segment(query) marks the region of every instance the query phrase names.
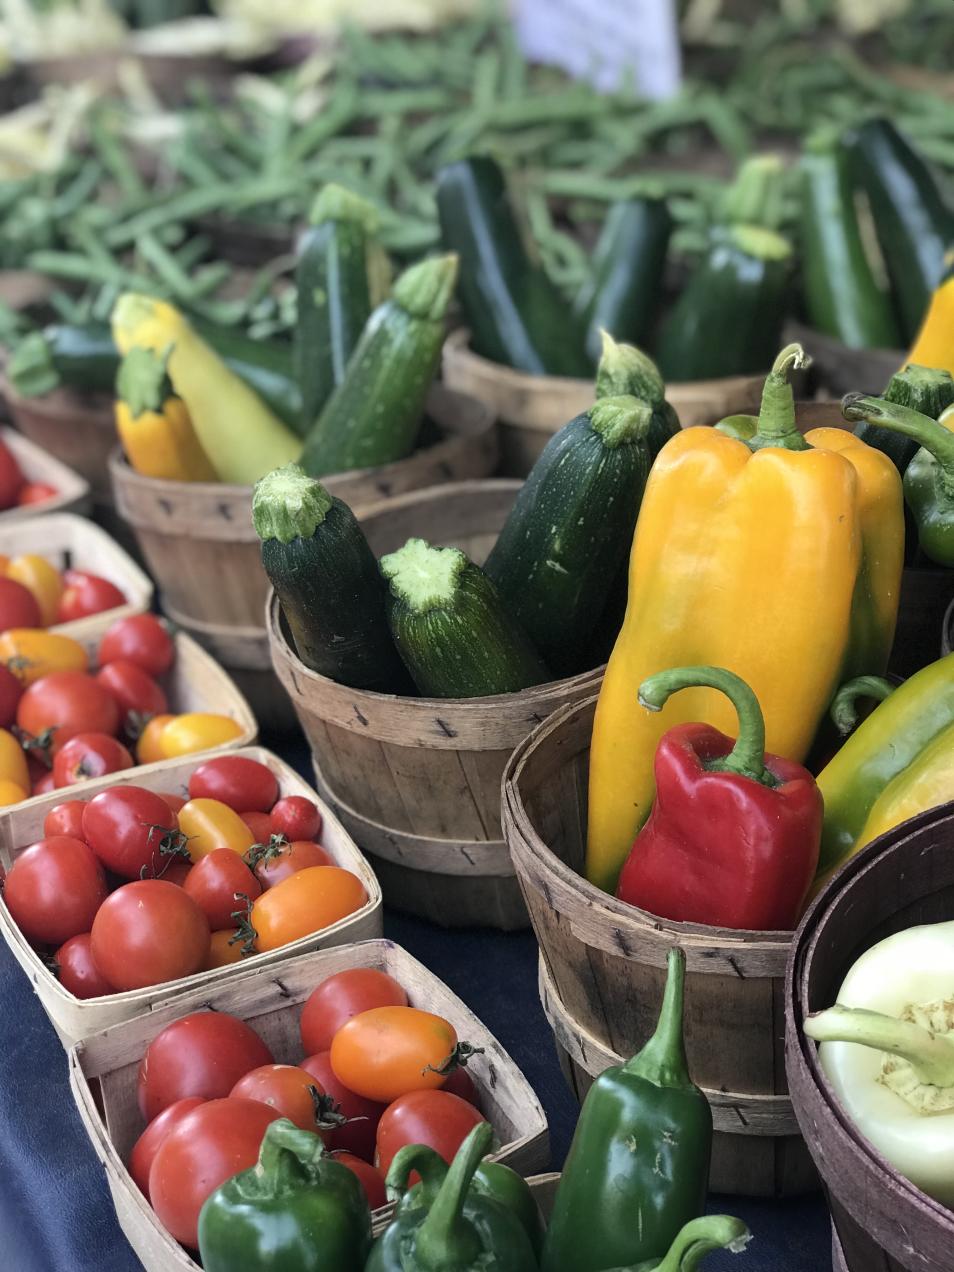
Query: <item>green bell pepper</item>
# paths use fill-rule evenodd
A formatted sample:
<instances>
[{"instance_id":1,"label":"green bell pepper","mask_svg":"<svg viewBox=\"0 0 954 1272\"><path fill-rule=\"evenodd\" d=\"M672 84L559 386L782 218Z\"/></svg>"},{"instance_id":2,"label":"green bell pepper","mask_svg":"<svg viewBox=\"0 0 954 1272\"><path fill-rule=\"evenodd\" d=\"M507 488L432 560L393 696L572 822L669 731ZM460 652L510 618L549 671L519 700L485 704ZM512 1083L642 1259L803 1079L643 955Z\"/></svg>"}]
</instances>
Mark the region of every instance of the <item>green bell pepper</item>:
<instances>
[{"instance_id":1,"label":"green bell pepper","mask_svg":"<svg viewBox=\"0 0 954 1272\"><path fill-rule=\"evenodd\" d=\"M911 409L936 421L954 402L954 380L949 371L909 364L892 377L881 396L888 402ZM867 444L881 451L889 457L903 476L918 450L918 442L906 436L866 420L854 428L854 433Z\"/></svg>"},{"instance_id":2,"label":"green bell pepper","mask_svg":"<svg viewBox=\"0 0 954 1272\"><path fill-rule=\"evenodd\" d=\"M206 1272L361 1272L371 1246L370 1210L360 1181L348 1168L325 1156L325 1147L320 1137L283 1118L268 1126L256 1165L226 1180L206 1200L199 1215L199 1252Z\"/></svg>"},{"instance_id":3,"label":"green bell pepper","mask_svg":"<svg viewBox=\"0 0 954 1272\"><path fill-rule=\"evenodd\" d=\"M872 676L859 676L842 685L833 699L829 709L829 715L839 735L844 738L851 734L858 725L860 712L857 705L859 699L871 699L881 703L898 687L882 677Z\"/></svg>"},{"instance_id":4,"label":"green bell pepper","mask_svg":"<svg viewBox=\"0 0 954 1272\"><path fill-rule=\"evenodd\" d=\"M611 1269L606 1272L695 1272L704 1258L716 1250L727 1249L735 1253L742 1252L751 1239L751 1232L741 1220L725 1215L710 1215L690 1221L678 1233L664 1258L660 1262L654 1259L626 1268Z\"/></svg>"},{"instance_id":5,"label":"green bell pepper","mask_svg":"<svg viewBox=\"0 0 954 1272\"><path fill-rule=\"evenodd\" d=\"M683 1038L685 955L676 947L669 952L667 983L656 1031L640 1052L624 1065L610 1067L597 1078L585 1100L557 1193L540 1263L544 1272L597 1272L609 1268L662 1260L680 1229L704 1211L711 1150L712 1120L708 1102L689 1077Z\"/></svg>"}]
</instances>

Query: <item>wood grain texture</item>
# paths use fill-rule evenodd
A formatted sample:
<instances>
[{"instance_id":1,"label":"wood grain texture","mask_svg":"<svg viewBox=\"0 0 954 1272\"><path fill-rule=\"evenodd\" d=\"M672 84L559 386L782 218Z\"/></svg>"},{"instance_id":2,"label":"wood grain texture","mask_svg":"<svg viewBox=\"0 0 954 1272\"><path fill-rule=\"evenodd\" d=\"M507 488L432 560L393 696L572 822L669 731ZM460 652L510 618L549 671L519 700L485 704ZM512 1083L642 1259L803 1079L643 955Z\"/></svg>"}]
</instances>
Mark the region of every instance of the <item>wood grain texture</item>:
<instances>
[{"instance_id":1,"label":"wood grain texture","mask_svg":"<svg viewBox=\"0 0 954 1272\"><path fill-rule=\"evenodd\" d=\"M850 391L880 395L892 377L906 361L906 351L887 349L853 349L834 338L796 321L790 321L785 325L784 342L798 341L812 358L814 378L822 390L839 398Z\"/></svg>"},{"instance_id":2,"label":"wood grain texture","mask_svg":"<svg viewBox=\"0 0 954 1272\"><path fill-rule=\"evenodd\" d=\"M268 1044L278 1062L293 1063L302 1058L298 1026L301 1005L319 982L342 969L360 966L387 971L407 989L411 1004L445 1016L460 1035L484 1050L468 1064L478 1090L481 1110L493 1126L499 1147L492 1157L527 1175L547 1166L549 1153L545 1114L525 1077L489 1031L438 978L399 947L386 940L373 940L350 946L300 956L258 975L246 971L213 989L184 994L147 1015L118 1024L77 1044L68 1055L71 1087L85 1127L105 1169L122 1229L148 1272L197 1272L197 1265L162 1228L123 1164L143 1125L136 1101L136 1070L145 1047L167 1024L193 1011L206 1009L230 1012L248 1021ZM379 1224L388 1211L374 1212ZM542 1185L550 1194L552 1179Z\"/></svg>"},{"instance_id":3,"label":"wood grain texture","mask_svg":"<svg viewBox=\"0 0 954 1272\"><path fill-rule=\"evenodd\" d=\"M151 1017L159 1006L193 991L201 996L217 992L238 976L259 969L281 974L273 966L304 952L380 936L382 928L381 890L373 871L331 809L291 767L272 753L259 747L245 747L234 752L266 764L278 778L281 795L302 795L317 802L323 816L322 843L337 864L359 876L369 897L361 909L337 923L272 952L254 955L238 964L203 972L166 984L84 1001L67 992L24 938L0 898L0 932L28 978L66 1047L86 1036L147 1013ZM111 786L134 785L161 792L187 793L188 777L205 756L192 756L141 767L85 783L81 793L86 799ZM60 791L0 811L0 864L8 868L18 853L41 837L44 815L64 797Z\"/></svg>"},{"instance_id":4,"label":"wood grain texture","mask_svg":"<svg viewBox=\"0 0 954 1272\"><path fill-rule=\"evenodd\" d=\"M14 429L3 427L0 431L0 438L16 458L27 482L49 482L59 493L44 503L6 509L0 513L0 525L6 526L15 523L26 522L35 523L37 517L56 513L71 512L82 514L91 510L91 491L88 481L66 464ZM0 379L0 391L6 396L8 391Z\"/></svg>"},{"instance_id":5,"label":"wood grain texture","mask_svg":"<svg viewBox=\"0 0 954 1272\"><path fill-rule=\"evenodd\" d=\"M116 444L113 399L107 394L81 394L67 388L58 388L42 396L22 397L8 381L4 380L2 386L12 417L21 433L49 454L78 473L90 486L95 504L111 505L113 500L108 470L108 455Z\"/></svg>"}]
</instances>

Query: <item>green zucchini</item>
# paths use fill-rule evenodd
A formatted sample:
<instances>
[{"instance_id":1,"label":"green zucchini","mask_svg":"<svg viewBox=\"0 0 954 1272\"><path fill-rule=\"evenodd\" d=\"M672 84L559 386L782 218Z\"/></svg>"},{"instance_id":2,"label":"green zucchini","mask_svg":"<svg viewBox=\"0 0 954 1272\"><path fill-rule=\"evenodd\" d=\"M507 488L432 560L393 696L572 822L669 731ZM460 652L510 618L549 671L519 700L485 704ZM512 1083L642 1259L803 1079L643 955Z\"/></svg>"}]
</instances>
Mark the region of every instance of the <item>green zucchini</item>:
<instances>
[{"instance_id":1,"label":"green zucchini","mask_svg":"<svg viewBox=\"0 0 954 1272\"><path fill-rule=\"evenodd\" d=\"M592 667L592 639L611 587L629 554L642 494L652 462L647 441L653 407L630 396L603 398L552 437L534 466L485 564L484 570L495 584L508 611L525 630L549 666L558 675L572 675Z\"/></svg>"},{"instance_id":2,"label":"green zucchini","mask_svg":"<svg viewBox=\"0 0 954 1272\"><path fill-rule=\"evenodd\" d=\"M425 400L438 367L444 334L444 324L457 273L457 257L448 255L423 261L407 269L395 282L390 298L373 312L351 357L345 375L307 435L301 463L309 475L318 476L386 464L410 455L421 427Z\"/></svg>"},{"instance_id":3,"label":"green zucchini","mask_svg":"<svg viewBox=\"0 0 954 1272\"><path fill-rule=\"evenodd\" d=\"M778 154L770 153L753 155L741 163L733 180L723 192L716 218L719 225L728 226L740 224L757 226L781 233L786 220L786 164Z\"/></svg>"},{"instance_id":4,"label":"green zucchini","mask_svg":"<svg viewBox=\"0 0 954 1272\"><path fill-rule=\"evenodd\" d=\"M544 271L530 259L508 198L504 178L498 165L491 158L475 156L440 169L437 176L437 201L443 246L460 257L459 299L471 334L471 347L476 353L494 362L533 374L590 377L593 365L585 351L585 324L568 310L564 299Z\"/></svg>"},{"instance_id":5,"label":"green zucchini","mask_svg":"<svg viewBox=\"0 0 954 1272\"><path fill-rule=\"evenodd\" d=\"M606 331L619 340L639 342L645 338L659 300L672 222L666 202L647 198L616 203L610 208L591 260L592 273L576 297L574 309L585 326L586 351L594 361L601 355L601 332Z\"/></svg>"},{"instance_id":6,"label":"green zucchini","mask_svg":"<svg viewBox=\"0 0 954 1272\"><path fill-rule=\"evenodd\" d=\"M401 550L381 558L380 572L389 583L387 610L390 629L398 650L420 693L429 698L468 698L515 692L550 679L549 671L523 631L518 627L488 576L459 549L433 547L421 539L410 539Z\"/></svg>"},{"instance_id":7,"label":"green zucchini","mask_svg":"<svg viewBox=\"0 0 954 1272\"><path fill-rule=\"evenodd\" d=\"M813 327L852 348L895 348L902 342L889 298L877 283L862 240L848 168L848 160L837 136L826 130L807 141L801 161L802 183L801 240L803 289L807 316Z\"/></svg>"},{"instance_id":8,"label":"green zucchini","mask_svg":"<svg viewBox=\"0 0 954 1272\"><path fill-rule=\"evenodd\" d=\"M759 373L771 366L781 341L781 331L787 308L793 252L788 239L772 231L751 225L737 225L718 229L707 252L663 324L655 359L666 382L683 382Z\"/></svg>"},{"instance_id":9,"label":"green zucchini","mask_svg":"<svg viewBox=\"0 0 954 1272\"><path fill-rule=\"evenodd\" d=\"M391 638L385 614L386 589L365 536L349 507L292 463L269 473L255 485L252 502L253 525L261 541L262 563L278 597L298 655L306 667L350 687L389 693L404 693L411 683Z\"/></svg>"},{"instance_id":10,"label":"green zucchini","mask_svg":"<svg viewBox=\"0 0 954 1272\"><path fill-rule=\"evenodd\" d=\"M863 124L854 135L851 148L853 169L868 198L875 227L898 307L904 344L911 342L916 335L934 292L943 275L945 251L954 243L954 217L926 163L888 119L874 119Z\"/></svg>"},{"instance_id":11,"label":"green zucchini","mask_svg":"<svg viewBox=\"0 0 954 1272\"><path fill-rule=\"evenodd\" d=\"M909 408L936 421L954 402L954 380L949 371L909 365L894 375L881 396L889 402ZM887 455L903 475L919 448L919 444L900 434L868 422L861 422L853 432L866 443Z\"/></svg>"},{"instance_id":12,"label":"green zucchini","mask_svg":"<svg viewBox=\"0 0 954 1272\"><path fill-rule=\"evenodd\" d=\"M297 320L295 339L295 370L302 397L302 417L309 425L314 422L334 389L343 380L347 364L375 304L384 297L373 293L373 272L380 275L383 261L386 293L387 258L372 238L377 226L377 211L370 203L333 183L322 190L312 210L312 225L301 241L296 268Z\"/></svg>"},{"instance_id":13,"label":"green zucchini","mask_svg":"<svg viewBox=\"0 0 954 1272\"><path fill-rule=\"evenodd\" d=\"M646 439L652 461L670 438L679 432L681 427L677 413L665 396L665 385L657 366L645 352L635 346L618 342L604 331L601 355L595 379L595 395L597 400L608 397L631 396L649 404L653 411Z\"/></svg>"}]
</instances>

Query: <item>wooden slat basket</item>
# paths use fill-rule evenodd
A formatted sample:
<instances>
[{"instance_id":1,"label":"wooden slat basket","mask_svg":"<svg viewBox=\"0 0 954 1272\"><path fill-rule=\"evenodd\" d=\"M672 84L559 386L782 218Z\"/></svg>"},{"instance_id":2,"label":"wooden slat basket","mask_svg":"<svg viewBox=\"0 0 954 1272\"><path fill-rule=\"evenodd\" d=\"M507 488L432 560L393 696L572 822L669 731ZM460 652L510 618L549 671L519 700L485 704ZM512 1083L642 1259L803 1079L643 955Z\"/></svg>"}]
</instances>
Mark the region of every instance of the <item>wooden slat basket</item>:
<instances>
[{"instance_id":1,"label":"wooden slat basket","mask_svg":"<svg viewBox=\"0 0 954 1272\"><path fill-rule=\"evenodd\" d=\"M508 476L525 477L552 435L594 402L593 380L553 376L537 376L502 366L472 352L468 346L469 333L463 328L450 334L444 348L442 371L444 383L485 403L499 420L502 458L501 471ZM715 423L729 414L758 410L765 374L667 385L667 396L684 426Z\"/></svg>"},{"instance_id":2,"label":"wooden slat basket","mask_svg":"<svg viewBox=\"0 0 954 1272\"><path fill-rule=\"evenodd\" d=\"M387 971L407 989L411 1004L445 1016L463 1037L485 1050L468 1065L479 1091L481 1110L493 1126L500 1146L494 1158L527 1175L548 1165L548 1135L545 1114L524 1076L490 1032L438 978L398 946L386 940L369 940L359 944L303 955L257 975L247 972L211 989L182 995L149 1014L113 1027L78 1044L69 1055L71 1085L83 1121L105 1170L121 1227L147 1272L197 1272L198 1266L164 1229L123 1165L143 1126L136 1099L137 1066L146 1046L166 1025L190 1012L208 1009L233 1013L251 1023L273 1052L277 1061L295 1063L302 1057L298 1028L301 1005L319 981L342 970L360 966ZM385 1218L387 1211L375 1212L378 1220Z\"/></svg>"},{"instance_id":3,"label":"wooden slat basket","mask_svg":"<svg viewBox=\"0 0 954 1272\"><path fill-rule=\"evenodd\" d=\"M786 1062L794 1109L826 1191L847 1272L950 1272L954 1247L954 1213L905 1180L869 1143L842 1110L818 1062L816 1044L802 1034L801 1026L806 1014L831 1006L847 971L861 953L880 940L909 926L950 920L954 914L954 804L948 803L901 824L850 859L808 911L795 937L785 985Z\"/></svg>"},{"instance_id":4,"label":"wooden slat basket","mask_svg":"<svg viewBox=\"0 0 954 1272\"><path fill-rule=\"evenodd\" d=\"M200 999L247 972L253 976L306 951L377 937L382 931L381 891L373 872L333 812L289 765L262 747L246 747L234 752L266 764L278 778L281 795L300 795L317 802L323 817L322 843L337 864L359 876L369 898L362 908L334 925L273 951L254 955L240 963L205 971L169 983L82 1001L64 989L20 931L0 898L0 932L27 976L65 1046L141 1015L154 1013L158 1007L194 991ZM186 793L189 776L205 756L190 756L126 771L88 782L75 790L86 800L114 785L135 785L159 792ZM64 798L61 790L0 811L0 864L8 869L19 852L42 837L43 820L47 812Z\"/></svg>"},{"instance_id":5,"label":"wooden slat basket","mask_svg":"<svg viewBox=\"0 0 954 1272\"><path fill-rule=\"evenodd\" d=\"M372 856L389 904L447 926L487 925L507 930L526 927L527 916L500 827L500 781L509 753L534 725L560 706L593 693L603 669L506 695L473 699L426 699L374 693L343 686L306 668L295 653L286 632L277 599L269 607L269 637L274 668L288 692L312 750L318 787L335 808L362 848ZM437 545L460 547L481 564L497 538L521 483L498 480L456 484L401 496L366 512L362 526L376 556L395 550L416 534Z\"/></svg>"},{"instance_id":6,"label":"wooden slat basket","mask_svg":"<svg viewBox=\"0 0 954 1272\"><path fill-rule=\"evenodd\" d=\"M86 513L91 507L91 493L89 483L77 472L25 436L11 428L2 427L0 431L0 438L16 458L27 481L49 483L60 493L42 503L10 508L0 512L0 526L54 513L67 512Z\"/></svg>"},{"instance_id":7,"label":"wooden slat basket","mask_svg":"<svg viewBox=\"0 0 954 1272\"><path fill-rule=\"evenodd\" d=\"M861 392L879 395L885 388L891 378L907 360L904 350L884 349L855 349L830 336L798 322L788 322L785 329L785 341L799 341L813 360L813 379L821 390L839 398L848 392Z\"/></svg>"},{"instance_id":8,"label":"wooden slat basket","mask_svg":"<svg viewBox=\"0 0 954 1272\"><path fill-rule=\"evenodd\" d=\"M711 1186L714 1191L747 1195L792 1195L818 1186L787 1097L782 1049L781 993L791 933L743 932L661 920L600 891L580 875L585 847L589 746L596 700L595 696L555 713L516 748L504 774L504 831L542 954L544 1003L579 1094L604 1067L638 1051L653 1031L665 981L668 949L677 944L686 952L686 1042L692 1076L709 1096L715 1127Z\"/></svg>"},{"instance_id":9,"label":"wooden slat basket","mask_svg":"<svg viewBox=\"0 0 954 1272\"><path fill-rule=\"evenodd\" d=\"M78 473L90 486L94 503L105 507L113 504L108 469L109 454L117 443L112 398L105 394L82 394L66 388L60 388L36 397L22 397L6 379L1 387L13 419L21 433L49 454Z\"/></svg>"}]
</instances>

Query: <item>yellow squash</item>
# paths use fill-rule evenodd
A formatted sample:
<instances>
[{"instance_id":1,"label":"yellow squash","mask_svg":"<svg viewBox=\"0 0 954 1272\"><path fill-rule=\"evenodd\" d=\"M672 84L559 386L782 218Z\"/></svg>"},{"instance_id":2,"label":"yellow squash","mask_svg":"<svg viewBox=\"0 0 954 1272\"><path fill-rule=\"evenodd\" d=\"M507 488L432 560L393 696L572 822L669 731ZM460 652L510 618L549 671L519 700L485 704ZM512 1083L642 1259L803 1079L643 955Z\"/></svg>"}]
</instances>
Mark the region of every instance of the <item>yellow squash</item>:
<instances>
[{"instance_id":1,"label":"yellow squash","mask_svg":"<svg viewBox=\"0 0 954 1272\"><path fill-rule=\"evenodd\" d=\"M946 273L934 293L921 327L905 363L925 367L946 370L954 374L954 253L948 257Z\"/></svg>"},{"instance_id":2,"label":"yellow squash","mask_svg":"<svg viewBox=\"0 0 954 1272\"><path fill-rule=\"evenodd\" d=\"M148 477L189 482L216 480L216 474L198 439L186 406L173 390L166 371L170 349L159 352L134 346L122 360L117 380L115 415L117 430L128 462L135 471Z\"/></svg>"}]
</instances>

